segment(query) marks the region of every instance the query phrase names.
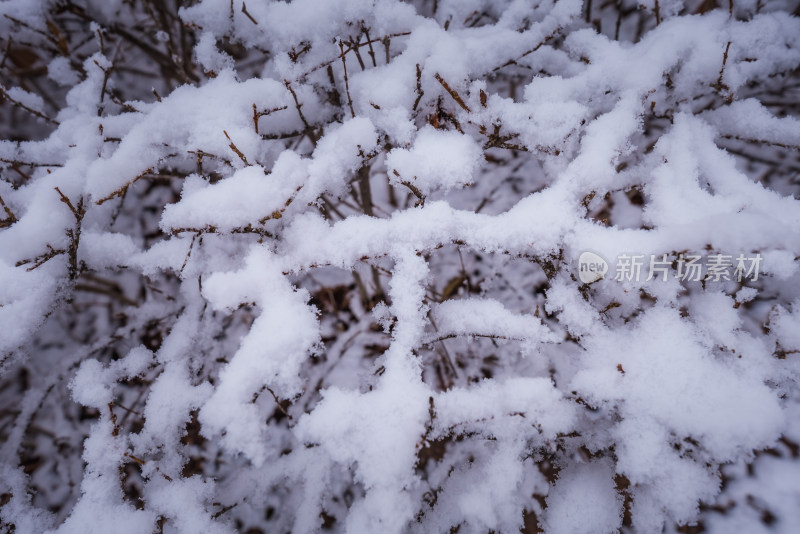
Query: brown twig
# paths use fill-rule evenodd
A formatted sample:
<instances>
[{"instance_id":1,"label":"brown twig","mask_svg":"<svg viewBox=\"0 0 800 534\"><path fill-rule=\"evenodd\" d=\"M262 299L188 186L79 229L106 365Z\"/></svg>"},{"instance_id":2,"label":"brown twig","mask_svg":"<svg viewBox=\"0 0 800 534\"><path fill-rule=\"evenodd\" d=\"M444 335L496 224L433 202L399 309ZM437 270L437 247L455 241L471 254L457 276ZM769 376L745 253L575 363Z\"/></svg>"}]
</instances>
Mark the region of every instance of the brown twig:
<instances>
[{"instance_id":1,"label":"brown twig","mask_svg":"<svg viewBox=\"0 0 800 534\"><path fill-rule=\"evenodd\" d=\"M113 410L114 403L109 401L108 406L110 417L113 427L112 432L112 436L118 436L120 429L117 423L117 417ZM137 457L136 459L140 464L144 464L144 461L140 460ZM128 456L128 454L126 451L125 455Z\"/></svg>"},{"instance_id":2,"label":"brown twig","mask_svg":"<svg viewBox=\"0 0 800 534\"><path fill-rule=\"evenodd\" d=\"M390 63L390 42L391 40L389 36L385 36L381 41L384 46L385 58L385 63L388 64Z\"/></svg>"},{"instance_id":3,"label":"brown twig","mask_svg":"<svg viewBox=\"0 0 800 534\"><path fill-rule=\"evenodd\" d=\"M415 208L417 205L424 206L425 201L425 197L417 187L410 182L406 181L400 182L405 186L417 197L418 201L415 205Z\"/></svg>"},{"instance_id":4,"label":"brown twig","mask_svg":"<svg viewBox=\"0 0 800 534\"><path fill-rule=\"evenodd\" d=\"M360 199L364 213L369 216L374 216L374 214L370 183L370 167L367 165L363 165L358 172L358 180Z\"/></svg>"},{"instance_id":5,"label":"brown twig","mask_svg":"<svg viewBox=\"0 0 800 534\"><path fill-rule=\"evenodd\" d=\"M351 37L351 38L348 42L348 51L351 50L353 51L358 61L362 71L366 70L366 66L361 55L359 50L360 46L361 46L357 40ZM360 39L360 34L357 38Z\"/></svg>"},{"instance_id":6,"label":"brown twig","mask_svg":"<svg viewBox=\"0 0 800 534\"><path fill-rule=\"evenodd\" d=\"M258 23L251 14L247 11L245 2L242 2L242 10L241 8L242 13L250 19L253 24L258 25Z\"/></svg>"},{"instance_id":7,"label":"brown twig","mask_svg":"<svg viewBox=\"0 0 800 534\"><path fill-rule=\"evenodd\" d=\"M743 137L735 135L722 135L723 138L728 139L733 139L744 142L750 143L771 145L772 146L776 146L782 148L796 150L800 151L800 145L790 145L782 143L760 139Z\"/></svg>"},{"instance_id":8,"label":"brown twig","mask_svg":"<svg viewBox=\"0 0 800 534\"><path fill-rule=\"evenodd\" d=\"M344 46L341 40L339 42L339 46L341 53L340 57L341 57L343 68L345 85L349 108L351 113L351 117L355 117L354 109L353 107L352 100L349 89L349 82L348 78Z\"/></svg>"},{"instance_id":9,"label":"brown twig","mask_svg":"<svg viewBox=\"0 0 800 534\"><path fill-rule=\"evenodd\" d=\"M229 148L231 148L242 161L246 166L250 166L250 164L245 156L238 148L232 140L227 131L223 130L225 137L230 141Z\"/></svg>"},{"instance_id":10,"label":"brown twig","mask_svg":"<svg viewBox=\"0 0 800 534\"><path fill-rule=\"evenodd\" d=\"M209 225L204 227L186 227L168 228L168 234L176 236L182 233L191 232L199 235L208 234L223 234L220 230L214 226ZM252 234L257 235L261 238L267 237L272 238L275 236L268 231L260 228L255 228L249 224L247 226L234 228L227 232L231 234Z\"/></svg>"},{"instance_id":11,"label":"brown twig","mask_svg":"<svg viewBox=\"0 0 800 534\"><path fill-rule=\"evenodd\" d=\"M4 98L10 102L14 105L36 116L48 122L57 126L60 124L57 120L51 118L39 111L33 109L29 107L15 99L11 97L3 86L0 86L0 98Z\"/></svg>"},{"instance_id":12,"label":"brown twig","mask_svg":"<svg viewBox=\"0 0 800 534\"><path fill-rule=\"evenodd\" d=\"M292 417L286 410L283 406L280 400L277 396L272 389L267 386L265 388L272 396L280 412L290 420L292 420Z\"/></svg>"},{"instance_id":13,"label":"brown twig","mask_svg":"<svg viewBox=\"0 0 800 534\"><path fill-rule=\"evenodd\" d=\"M281 133L269 134L261 134L261 138L264 140L281 140L290 139L290 138L308 134L310 130L305 130L301 131L297 131Z\"/></svg>"},{"instance_id":14,"label":"brown twig","mask_svg":"<svg viewBox=\"0 0 800 534\"><path fill-rule=\"evenodd\" d=\"M162 73L167 76L174 77L183 83L187 83L191 81L199 81L198 77L192 72L187 72L183 67L183 63L177 54L165 53L149 43L117 24L104 25L103 30L120 37L140 50L158 64L162 67ZM69 1L65 7L69 12L88 22L98 22L91 16L85 10Z\"/></svg>"},{"instance_id":15,"label":"brown twig","mask_svg":"<svg viewBox=\"0 0 800 534\"><path fill-rule=\"evenodd\" d=\"M42 36L55 46L57 50L59 46L58 41L49 33L34 27L19 19L7 14L2 14L5 18L38 34Z\"/></svg>"},{"instance_id":16,"label":"brown twig","mask_svg":"<svg viewBox=\"0 0 800 534\"><path fill-rule=\"evenodd\" d=\"M499 148L513 150L518 150L524 152L528 152L527 147L520 145L507 143L511 140L519 137L519 133L514 133L502 136L500 134L500 125L496 124L495 123L493 132L488 135L488 141L483 145L483 150L496 147ZM486 135L485 127L481 126L480 132ZM550 153L552 150L541 149L543 152ZM557 156L559 151L555 150Z\"/></svg>"},{"instance_id":17,"label":"brown twig","mask_svg":"<svg viewBox=\"0 0 800 534\"><path fill-rule=\"evenodd\" d=\"M296 52L293 46L291 51L286 52L289 55L290 59L293 63L297 63L299 57L311 49L311 44L306 42L302 49ZM303 44L302 42L299 44Z\"/></svg>"},{"instance_id":18,"label":"brown twig","mask_svg":"<svg viewBox=\"0 0 800 534\"><path fill-rule=\"evenodd\" d=\"M401 178L401 184L408 188L418 199L418 205L424 205L425 198L421 191L413 184L408 181L402 180L401 176L397 170L393 168L393 174L399 178Z\"/></svg>"},{"instance_id":19,"label":"brown twig","mask_svg":"<svg viewBox=\"0 0 800 534\"><path fill-rule=\"evenodd\" d=\"M417 96L413 105L412 111L416 111L420 101L423 95L423 91L421 85L421 68L419 64L416 64L416 90Z\"/></svg>"},{"instance_id":20,"label":"brown twig","mask_svg":"<svg viewBox=\"0 0 800 534\"><path fill-rule=\"evenodd\" d=\"M543 46L555 37L563 29L560 27L545 37L542 41L533 48L528 50L519 56L515 59L511 59L506 62L498 67L494 68L493 71L496 71L508 66L517 64L518 61L531 54L539 50Z\"/></svg>"},{"instance_id":21,"label":"brown twig","mask_svg":"<svg viewBox=\"0 0 800 534\"><path fill-rule=\"evenodd\" d=\"M114 198L120 197L124 196L130 186L137 182L139 180L143 178L148 174L152 173L154 169L149 168L137 176L120 188L114 191L108 195L96 201L96 205L101 205L106 202Z\"/></svg>"},{"instance_id":22,"label":"brown twig","mask_svg":"<svg viewBox=\"0 0 800 534\"><path fill-rule=\"evenodd\" d=\"M724 73L726 65L728 58L729 50L731 45L731 41L728 41L723 55L723 59L722 64L718 78L716 82L711 86L718 91L723 92L729 92L730 88L723 81Z\"/></svg>"},{"instance_id":23,"label":"brown twig","mask_svg":"<svg viewBox=\"0 0 800 534\"><path fill-rule=\"evenodd\" d=\"M224 507L213 515L212 516L213 519L218 519L219 517L235 507L240 503L234 503Z\"/></svg>"},{"instance_id":24,"label":"brown twig","mask_svg":"<svg viewBox=\"0 0 800 534\"><path fill-rule=\"evenodd\" d=\"M231 167L233 166L230 160L221 156L201 150L188 150L187 152L196 156L196 160L199 166L198 171L199 174L202 174L202 159L206 157L214 158L218 160Z\"/></svg>"},{"instance_id":25,"label":"brown twig","mask_svg":"<svg viewBox=\"0 0 800 534\"><path fill-rule=\"evenodd\" d=\"M73 214L76 218L76 219L82 216L79 213L77 209L70 200L58 187L54 187L60 197L61 202L67 205Z\"/></svg>"},{"instance_id":26,"label":"brown twig","mask_svg":"<svg viewBox=\"0 0 800 534\"><path fill-rule=\"evenodd\" d=\"M434 76L435 78L451 96L466 112L471 112L470 108L465 103L457 92L451 88L438 72Z\"/></svg>"},{"instance_id":27,"label":"brown twig","mask_svg":"<svg viewBox=\"0 0 800 534\"><path fill-rule=\"evenodd\" d=\"M58 192L61 202L65 204L70 210L75 218L75 227L67 230L67 235L69 238L70 244L67 250L69 264L69 276L70 280L75 280L79 273L77 257L82 225L82 220L86 212L84 202L84 198L81 196L76 205L57 187L53 188Z\"/></svg>"},{"instance_id":28,"label":"brown twig","mask_svg":"<svg viewBox=\"0 0 800 534\"><path fill-rule=\"evenodd\" d=\"M68 47L67 42L63 34L55 23L51 20L47 20L46 25L48 29L53 35L58 48L61 53L64 57L69 57L69 51Z\"/></svg>"},{"instance_id":29,"label":"brown twig","mask_svg":"<svg viewBox=\"0 0 800 534\"><path fill-rule=\"evenodd\" d=\"M136 306L137 302L127 297L116 284L107 286L97 286L79 283L74 286L74 291L80 291L108 296L110 298L118 301L127 306Z\"/></svg>"},{"instance_id":30,"label":"brown twig","mask_svg":"<svg viewBox=\"0 0 800 534\"><path fill-rule=\"evenodd\" d=\"M369 54L374 68L377 66L375 54L369 34L369 30L367 27L363 27L363 31L366 37L369 50L368 49L368 54Z\"/></svg>"},{"instance_id":31,"label":"brown twig","mask_svg":"<svg viewBox=\"0 0 800 534\"><path fill-rule=\"evenodd\" d=\"M390 39L396 37L407 36L411 34L411 32L398 32L400 33L390 34L381 38L377 38L358 44L359 47L368 46L372 43L376 43L380 42L384 45L386 61L387 65L390 61ZM332 64L341 58L338 54L335 58L321 63L311 68L296 79L302 79L306 77L319 69L324 68Z\"/></svg>"},{"instance_id":32,"label":"brown twig","mask_svg":"<svg viewBox=\"0 0 800 534\"><path fill-rule=\"evenodd\" d=\"M146 461L137 457L132 454L128 452L124 452L124 456L129 458L140 465L144 466L146 463Z\"/></svg>"},{"instance_id":33,"label":"brown twig","mask_svg":"<svg viewBox=\"0 0 800 534\"><path fill-rule=\"evenodd\" d=\"M300 103L296 93L288 80L284 80L284 84L287 88L292 96L297 110L302 123L303 123L306 132L310 132L311 128L309 124L302 111L302 103Z\"/></svg>"},{"instance_id":34,"label":"brown twig","mask_svg":"<svg viewBox=\"0 0 800 534\"><path fill-rule=\"evenodd\" d=\"M3 227L3 225L8 226L18 221L18 219L12 211L6 204L1 195L0 198L0 205L6 213L7 218L1 221L0 222L0 227Z\"/></svg>"},{"instance_id":35,"label":"brown twig","mask_svg":"<svg viewBox=\"0 0 800 534\"><path fill-rule=\"evenodd\" d=\"M17 160L11 160L4 158L0 158L0 162L6 163L15 166L45 167L62 167L62 164L52 163L46 163L28 162Z\"/></svg>"},{"instance_id":36,"label":"brown twig","mask_svg":"<svg viewBox=\"0 0 800 534\"><path fill-rule=\"evenodd\" d=\"M469 332L470 333L458 334L448 334L424 342L420 345L425 346L449 339L452 339L460 336L484 338L499 340L508 340L523 341L524 337L512 337L503 335L489 334L484 334Z\"/></svg>"},{"instance_id":37,"label":"brown twig","mask_svg":"<svg viewBox=\"0 0 800 534\"><path fill-rule=\"evenodd\" d=\"M261 117L270 115L271 113L287 109L289 107L285 105L273 108L268 110L262 111L258 111L256 106L254 102L253 107L253 121L256 135L259 134L259 129L258 122Z\"/></svg>"},{"instance_id":38,"label":"brown twig","mask_svg":"<svg viewBox=\"0 0 800 534\"><path fill-rule=\"evenodd\" d=\"M55 249L49 244L46 245L48 251L34 258L17 261L15 265L18 267L32 262L34 263L25 270L29 272L34 270L56 256L66 253L66 249Z\"/></svg>"},{"instance_id":39,"label":"brown twig","mask_svg":"<svg viewBox=\"0 0 800 534\"><path fill-rule=\"evenodd\" d=\"M196 232L195 234L193 234L189 249L181 267L179 272L182 274L187 264L193 250L194 245L198 235Z\"/></svg>"},{"instance_id":40,"label":"brown twig","mask_svg":"<svg viewBox=\"0 0 800 534\"><path fill-rule=\"evenodd\" d=\"M301 189L303 188L303 184L302 186L297 187L294 193L285 201L284 206L276 210L272 213L259 220L259 223L263 225L269 220L280 219L285 211L292 203Z\"/></svg>"}]
</instances>

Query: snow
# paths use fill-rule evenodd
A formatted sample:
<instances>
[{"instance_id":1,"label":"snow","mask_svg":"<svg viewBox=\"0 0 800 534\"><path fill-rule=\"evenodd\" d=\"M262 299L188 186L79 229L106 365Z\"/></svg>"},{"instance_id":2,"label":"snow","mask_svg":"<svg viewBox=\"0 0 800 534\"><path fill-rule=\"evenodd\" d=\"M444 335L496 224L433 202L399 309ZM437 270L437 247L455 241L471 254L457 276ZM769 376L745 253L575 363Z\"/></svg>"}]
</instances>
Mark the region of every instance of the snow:
<instances>
[{"instance_id":1,"label":"snow","mask_svg":"<svg viewBox=\"0 0 800 534\"><path fill-rule=\"evenodd\" d=\"M546 523L549 530L556 532L574 534L594 532L599 533L609 533L617 531L621 513L621 500L614 490L613 479L614 466L606 461L600 460L586 464L576 464L561 471L552 492L548 497L548 506L546 516Z\"/></svg>"},{"instance_id":2,"label":"snow","mask_svg":"<svg viewBox=\"0 0 800 534\"><path fill-rule=\"evenodd\" d=\"M792 2L733 1L730 7L672 0L619 4L542 0L403 2L396 0L267 1L200 0L185 8L166 3L78 0L63 9L46 0L0 2L0 49L5 50L0 117L0 508L0 521L16 532L373 532L669 532L698 523L711 532L792 532L798 525L800 293L800 192L797 181L800 124L796 112L800 22ZM758 275L680 279L677 270L689 256L703 263L741 256L760 260ZM624 257L644 257L641 277L616 277ZM606 276L586 278L581 259L607 263ZM663 276L650 271L650 257L665 265Z\"/></svg>"},{"instance_id":3,"label":"snow","mask_svg":"<svg viewBox=\"0 0 800 534\"><path fill-rule=\"evenodd\" d=\"M387 155L387 166L395 176L391 179L395 183L409 182L425 195L437 190L447 190L466 185L472 180L473 174L478 170L482 156L481 149L472 138L455 132L441 132L427 125L418 134L412 146L408 149L396 148Z\"/></svg>"}]
</instances>

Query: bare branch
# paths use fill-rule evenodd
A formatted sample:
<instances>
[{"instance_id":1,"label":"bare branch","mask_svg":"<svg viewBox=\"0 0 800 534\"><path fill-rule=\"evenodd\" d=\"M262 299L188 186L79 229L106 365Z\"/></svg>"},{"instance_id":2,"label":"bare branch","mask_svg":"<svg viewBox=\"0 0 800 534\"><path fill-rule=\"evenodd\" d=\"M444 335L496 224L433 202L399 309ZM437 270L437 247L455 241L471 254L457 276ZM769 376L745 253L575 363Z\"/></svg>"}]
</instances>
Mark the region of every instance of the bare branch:
<instances>
[{"instance_id":1,"label":"bare branch","mask_svg":"<svg viewBox=\"0 0 800 534\"><path fill-rule=\"evenodd\" d=\"M438 72L434 75L436 79L459 105L467 112L471 112L470 108L466 104L455 90L453 90L441 76Z\"/></svg>"}]
</instances>

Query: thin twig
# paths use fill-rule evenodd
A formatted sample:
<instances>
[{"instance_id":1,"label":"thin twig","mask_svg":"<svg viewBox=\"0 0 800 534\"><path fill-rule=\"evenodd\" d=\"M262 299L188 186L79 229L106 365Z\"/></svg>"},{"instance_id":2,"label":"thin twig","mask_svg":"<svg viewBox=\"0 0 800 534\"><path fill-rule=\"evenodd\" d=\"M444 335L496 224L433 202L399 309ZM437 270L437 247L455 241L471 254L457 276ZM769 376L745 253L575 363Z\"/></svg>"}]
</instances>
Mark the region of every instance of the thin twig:
<instances>
[{"instance_id":1,"label":"thin twig","mask_svg":"<svg viewBox=\"0 0 800 534\"><path fill-rule=\"evenodd\" d=\"M266 386L266 390L270 392L280 412L290 420L293 420L292 416L288 413L277 396L271 388L267 387Z\"/></svg>"},{"instance_id":2,"label":"thin twig","mask_svg":"<svg viewBox=\"0 0 800 534\"><path fill-rule=\"evenodd\" d=\"M402 185L406 186L417 198L418 200L415 204L415 206L424 206L425 201L425 197L417 187L410 182L406 181L401 181Z\"/></svg>"},{"instance_id":3,"label":"thin twig","mask_svg":"<svg viewBox=\"0 0 800 534\"><path fill-rule=\"evenodd\" d=\"M33 262L33 265L27 268L26 271L30 272L36 269L51 259L67 252L65 249L54 249L50 244L46 244L48 252L44 253L39 256L32 259L19 260L15 265L18 267Z\"/></svg>"},{"instance_id":4,"label":"thin twig","mask_svg":"<svg viewBox=\"0 0 800 534\"><path fill-rule=\"evenodd\" d=\"M449 339L452 339L460 336L484 338L490 339L501 340L524 341L524 338L520 337L512 337L503 335L485 334L470 332L469 333L459 334L453 333L441 336L422 342L421 346L429 345Z\"/></svg>"},{"instance_id":5,"label":"thin twig","mask_svg":"<svg viewBox=\"0 0 800 534\"><path fill-rule=\"evenodd\" d=\"M543 46L555 37L563 29L559 27L548 35L538 44L534 48L530 49L519 56L515 59L511 59L506 62L498 67L494 68L493 71L497 71L507 66L514 65L520 60L529 55L539 50Z\"/></svg>"},{"instance_id":6,"label":"thin twig","mask_svg":"<svg viewBox=\"0 0 800 534\"><path fill-rule=\"evenodd\" d=\"M130 186L137 182L139 180L143 178L148 174L152 173L154 169L149 168L118 189L106 196L96 201L96 205L101 205L106 202L114 198L124 196Z\"/></svg>"},{"instance_id":7,"label":"thin twig","mask_svg":"<svg viewBox=\"0 0 800 534\"><path fill-rule=\"evenodd\" d=\"M438 72L434 75L435 78L444 88L459 105L467 112L471 112L470 108L465 103L457 92L451 88Z\"/></svg>"},{"instance_id":8,"label":"thin twig","mask_svg":"<svg viewBox=\"0 0 800 534\"><path fill-rule=\"evenodd\" d=\"M195 234L193 234L187 254L184 260L179 272L182 274L187 264L190 257L196 240L198 235L196 232Z\"/></svg>"},{"instance_id":9,"label":"thin twig","mask_svg":"<svg viewBox=\"0 0 800 534\"><path fill-rule=\"evenodd\" d=\"M1 162L16 166L44 167L62 167L62 164L54 163L46 163L28 162L17 160L11 160L4 158L0 158L0 162Z\"/></svg>"},{"instance_id":10,"label":"thin twig","mask_svg":"<svg viewBox=\"0 0 800 534\"><path fill-rule=\"evenodd\" d=\"M413 105L412 111L416 111L420 101L423 95L423 91L421 85L421 68L419 64L416 64L416 90L417 96Z\"/></svg>"},{"instance_id":11,"label":"thin twig","mask_svg":"<svg viewBox=\"0 0 800 534\"><path fill-rule=\"evenodd\" d=\"M722 64L718 78L715 84L712 85L715 89L721 92L730 90L728 86L723 83L723 78L728 57L729 51L731 45L731 41L728 41L723 55L723 59Z\"/></svg>"},{"instance_id":12,"label":"thin twig","mask_svg":"<svg viewBox=\"0 0 800 534\"><path fill-rule=\"evenodd\" d=\"M1 195L0 198L0 205L6 213L7 218L2 222L10 225L18 221L18 219L16 216L6 204Z\"/></svg>"},{"instance_id":13,"label":"thin twig","mask_svg":"<svg viewBox=\"0 0 800 534\"><path fill-rule=\"evenodd\" d=\"M10 102L14 105L48 122L57 126L60 124L57 120L51 118L39 111L33 109L29 107L17 100L11 97L3 86L0 86L0 97L4 98Z\"/></svg>"},{"instance_id":14,"label":"thin twig","mask_svg":"<svg viewBox=\"0 0 800 534\"><path fill-rule=\"evenodd\" d=\"M67 205L73 214L76 218L76 219L80 217L78 211L67 196L57 187L54 187L60 197L61 202Z\"/></svg>"},{"instance_id":15,"label":"thin twig","mask_svg":"<svg viewBox=\"0 0 800 534\"><path fill-rule=\"evenodd\" d=\"M380 42L384 45L386 57L386 63L388 64L390 60L389 46L391 38L404 36L408 36L412 32L398 32L400 33L391 34L381 38L375 38L363 43L358 44L359 47L368 46L372 43L376 43ZM301 79L305 78L309 75L318 70L326 67L337 61L340 57L338 54L335 58L321 63L313 67L296 78Z\"/></svg>"},{"instance_id":16,"label":"thin twig","mask_svg":"<svg viewBox=\"0 0 800 534\"><path fill-rule=\"evenodd\" d=\"M258 122L261 117L270 115L271 113L287 109L289 107L285 105L273 108L268 110L262 111L258 111L255 102L253 105L253 121L256 134L259 134L259 129Z\"/></svg>"},{"instance_id":17,"label":"thin twig","mask_svg":"<svg viewBox=\"0 0 800 534\"><path fill-rule=\"evenodd\" d=\"M766 140L754 138L741 137L736 135L722 135L723 138L729 139L733 139L744 142L751 143L763 144L780 147L780 148L791 149L800 151L800 145L790 145L782 143Z\"/></svg>"},{"instance_id":18,"label":"thin twig","mask_svg":"<svg viewBox=\"0 0 800 534\"><path fill-rule=\"evenodd\" d=\"M302 105L299 101L296 93L288 80L284 80L284 83L287 88L292 96L297 110L300 118L304 126L306 131L309 131L311 128L302 111Z\"/></svg>"},{"instance_id":19,"label":"thin twig","mask_svg":"<svg viewBox=\"0 0 800 534\"><path fill-rule=\"evenodd\" d=\"M373 67L377 66L375 54L369 34L369 29L364 26L363 31L367 39L367 43L369 48L368 52L372 61Z\"/></svg>"},{"instance_id":20,"label":"thin twig","mask_svg":"<svg viewBox=\"0 0 800 534\"><path fill-rule=\"evenodd\" d=\"M370 167L367 165L363 165L358 172L358 179L359 191L362 207L365 214L369 216L374 216L370 182Z\"/></svg>"},{"instance_id":21,"label":"thin twig","mask_svg":"<svg viewBox=\"0 0 800 534\"><path fill-rule=\"evenodd\" d=\"M86 212L84 202L84 198L80 197L76 205L57 187L53 188L58 192L61 202L65 204L71 211L75 219L75 227L68 229L66 233L69 238L70 244L67 250L69 265L69 276L70 280L75 280L79 273L77 254L79 246L83 218Z\"/></svg>"},{"instance_id":22,"label":"thin twig","mask_svg":"<svg viewBox=\"0 0 800 534\"><path fill-rule=\"evenodd\" d=\"M245 156L238 148L232 140L228 134L227 131L223 130L225 137L230 141L229 148L231 148L242 161L246 166L250 166L250 164Z\"/></svg>"},{"instance_id":23,"label":"thin twig","mask_svg":"<svg viewBox=\"0 0 800 534\"><path fill-rule=\"evenodd\" d=\"M340 39L339 44L341 54L341 58L343 66L344 73L344 77L345 85L349 108L351 113L351 117L355 117L354 109L353 107L352 100L349 89L349 84L347 71L345 54L344 49L344 45Z\"/></svg>"},{"instance_id":24,"label":"thin twig","mask_svg":"<svg viewBox=\"0 0 800 534\"><path fill-rule=\"evenodd\" d=\"M258 23L251 14L247 11L245 2L242 2L242 10L241 8L242 13L246 16L256 25L258 25Z\"/></svg>"},{"instance_id":25,"label":"thin twig","mask_svg":"<svg viewBox=\"0 0 800 534\"><path fill-rule=\"evenodd\" d=\"M366 70L366 66L360 54L359 48L361 46L357 40L351 38L348 44L349 50L352 50L355 54L360 66L362 71ZM358 37L360 40L360 35Z\"/></svg>"}]
</instances>

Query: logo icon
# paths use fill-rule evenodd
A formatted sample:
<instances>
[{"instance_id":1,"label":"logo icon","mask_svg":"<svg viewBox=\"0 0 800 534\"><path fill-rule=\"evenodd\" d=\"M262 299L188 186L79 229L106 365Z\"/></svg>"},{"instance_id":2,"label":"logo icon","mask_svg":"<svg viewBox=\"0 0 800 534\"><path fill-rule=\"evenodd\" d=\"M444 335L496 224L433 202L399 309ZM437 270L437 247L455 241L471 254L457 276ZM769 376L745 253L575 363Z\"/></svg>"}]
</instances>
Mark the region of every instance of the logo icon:
<instances>
[{"instance_id":1,"label":"logo icon","mask_svg":"<svg viewBox=\"0 0 800 534\"><path fill-rule=\"evenodd\" d=\"M608 263L600 256L592 252L584 251L579 255L579 264L578 275L581 281L586 284L590 284L603 278L608 271Z\"/></svg>"}]
</instances>

